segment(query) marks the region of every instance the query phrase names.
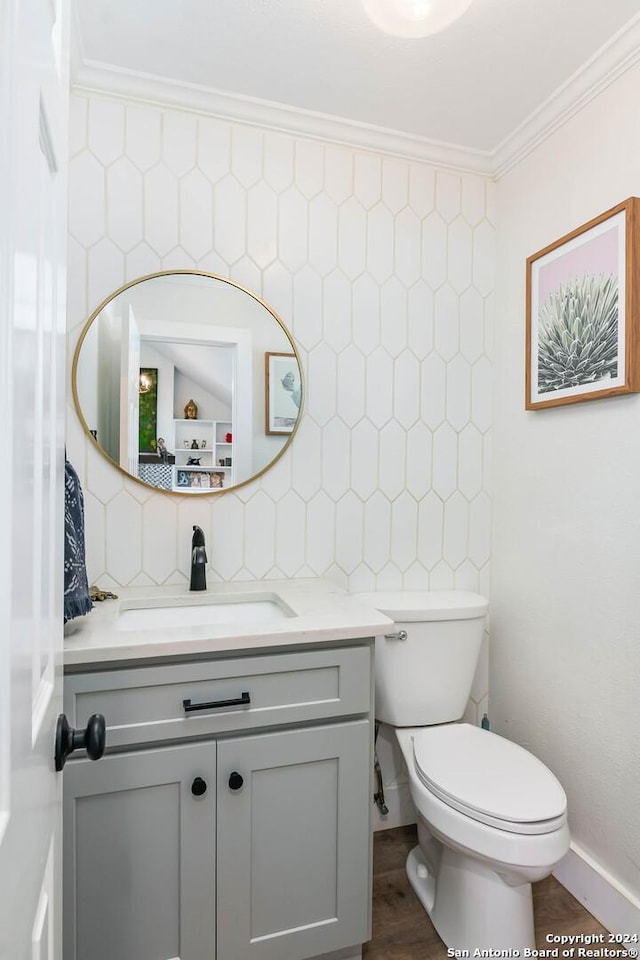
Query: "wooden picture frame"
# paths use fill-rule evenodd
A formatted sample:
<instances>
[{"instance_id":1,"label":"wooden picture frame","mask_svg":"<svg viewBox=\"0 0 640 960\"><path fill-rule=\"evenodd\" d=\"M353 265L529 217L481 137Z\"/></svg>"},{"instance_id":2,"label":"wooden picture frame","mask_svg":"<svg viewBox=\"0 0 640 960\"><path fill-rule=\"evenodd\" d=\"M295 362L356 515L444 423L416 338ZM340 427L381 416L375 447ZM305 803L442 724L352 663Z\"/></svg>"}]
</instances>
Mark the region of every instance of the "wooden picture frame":
<instances>
[{"instance_id":1,"label":"wooden picture frame","mask_svg":"<svg viewBox=\"0 0 640 960\"><path fill-rule=\"evenodd\" d=\"M301 377L297 359L295 353L284 353L266 352L265 357L265 435L287 435L292 433L298 419L301 403Z\"/></svg>"},{"instance_id":2,"label":"wooden picture frame","mask_svg":"<svg viewBox=\"0 0 640 960\"><path fill-rule=\"evenodd\" d=\"M636 392L640 389L638 274L640 199L632 197L584 224L529 257L526 262L526 409L532 410Z\"/></svg>"}]
</instances>

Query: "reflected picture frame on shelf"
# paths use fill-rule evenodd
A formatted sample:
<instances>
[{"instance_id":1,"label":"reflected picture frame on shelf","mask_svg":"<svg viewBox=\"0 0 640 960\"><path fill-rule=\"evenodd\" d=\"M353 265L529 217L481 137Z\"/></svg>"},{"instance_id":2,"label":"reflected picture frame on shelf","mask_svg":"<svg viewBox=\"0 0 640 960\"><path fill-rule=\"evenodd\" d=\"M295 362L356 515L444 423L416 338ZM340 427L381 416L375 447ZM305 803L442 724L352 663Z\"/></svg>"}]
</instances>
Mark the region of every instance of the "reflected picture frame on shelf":
<instances>
[{"instance_id":1,"label":"reflected picture frame on shelf","mask_svg":"<svg viewBox=\"0 0 640 960\"><path fill-rule=\"evenodd\" d=\"M176 487L180 490L222 489L225 485L225 476L224 472L214 469L204 469L200 468L196 470L189 464L176 470Z\"/></svg>"},{"instance_id":2,"label":"reflected picture frame on shelf","mask_svg":"<svg viewBox=\"0 0 640 960\"><path fill-rule=\"evenodd\" d=\"M284 435L292 433L297 421L302 402L302 388L298 363L294 353L278 353L266 352L265 357L265 435Z\"/></svg>"},{"instance_id":3,"label":"reflected picture frame on shelf","mask_svg":"<svg viewBox=\"0 0 640 960\"><path fill-rule=\"evenodd\" d=\"M640 199L632 197L587 222L526 259L526 409L533 410L637 392L640 388L640 329L638 276L639 261Z\"/></svg>"}]
</instances>

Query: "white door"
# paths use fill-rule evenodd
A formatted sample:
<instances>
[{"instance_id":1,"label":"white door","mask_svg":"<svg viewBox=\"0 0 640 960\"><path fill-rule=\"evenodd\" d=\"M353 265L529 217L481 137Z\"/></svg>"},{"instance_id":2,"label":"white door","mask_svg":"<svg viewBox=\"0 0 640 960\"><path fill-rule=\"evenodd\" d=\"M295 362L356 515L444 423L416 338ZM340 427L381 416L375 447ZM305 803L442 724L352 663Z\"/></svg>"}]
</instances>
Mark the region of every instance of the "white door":
<instances>
[{"instance_id":1,"label":"white door","mask_svg":"<svg viewBox=\"0 0 640 960\"><path fill-rule=\"evenodd\" d=\"M62 680L63 516L66 196L68 83L68 0L0 0L0 346L0 720L0 960L61 960L61 775L54 773L53 750L56 719L61 707Z\"/></svg>"}]
</instances>

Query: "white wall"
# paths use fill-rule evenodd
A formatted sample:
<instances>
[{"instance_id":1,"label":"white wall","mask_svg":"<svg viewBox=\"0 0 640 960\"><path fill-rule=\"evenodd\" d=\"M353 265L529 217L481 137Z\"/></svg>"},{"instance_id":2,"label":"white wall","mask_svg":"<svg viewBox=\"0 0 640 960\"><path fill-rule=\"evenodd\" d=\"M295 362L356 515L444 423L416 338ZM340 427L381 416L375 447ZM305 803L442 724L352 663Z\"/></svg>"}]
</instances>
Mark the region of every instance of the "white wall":
<instances>
[{"instance_id":1,"label":"white wall","mask_svg":"<svg viewBox=\"0 0 640 960\"><path fill-rule=\"evenodd\" d=\"M69 356L84 322L100 301L125 281L160 269L197 268L233 278L265 299L291 330L302 357L307 389L303 420L290 450L258 481L216 498L172 497L132 483L104 462L85 440L72 409L68 417L68 453L85 487L89 579L104 586L188 581L190 530L194 522L204 528L215 579L326 576L348 589L461 587L487 592L490 539L491 362L494 247L493 187L481 177L461 176L430 166L109 97L72 96L69 268ZM474 723L486 708L487 665L483 654L467 715ZM381 746L386 779L395 785L400 762L383 732ZM394 822L414 819L403 790L389 790Z\"/></svg>"},{"instance_id":2,"label":"white wall","mask_svg":"<svg viewBox=\"0 0 640 960\"><path fill-rule=\"evenodd\" d=\"M230 277L264 298L292 331L302 358L307 390L303 421L290 450L260 480L220 497L201 499L164 495L126 480L87 444L72 409L68 417L68 453L85 487L89 579L104 586L188 581L190 530L194 522L204 528L215 579L326 576L348 589L461 587L487 592L490 538L491 380L494 237L493 186L481 177L459 175L427 165L111 97L74 95L71 102L69 282L69 357L85 320L101 301L124 282L161 269L196 268ZM486 708L487 668L483 652L466 717L475 722ZM413 819L403 784L388 791L393 823ZM380 750L389 787L396 783L400 759L383 731Z\"/></svg>"},{"instance_id":3,"label":"white wall","mask_svg":"<svg viewBox=\"0 0 640 960\"><path fill-rule=\"evenodd\" d=\"M500 181L498 188L499 221L496 296L494 516L490 679L492 728L531 749L558 775L568 793L571 833L578 849L640 906L640 457L640 394L531 412L524 410L525 257L629 196L640 195L640 69L636 66L599 96ZM588 903L597 912L599 903Z\"/></svg>"},{"instance_id":4,"label":"white wall","mask_svg":"<svg viewBox=\"0 0 640 960\"><path fill-rule=\"evenodd\" d=\"M214 499L172 498L125 481L86 445L73 412L69 417L69 447L87 489L89 577L108 585L186 580L190 523L198 521L208 533L213 567L218 578L326 575L351 588L457 586L486 589L489 552L488 462L491 414L490 352L494 230L488 189L483 177L462 177L424 165L301 139L169 109L85 95L72 97L70 204L69 348L72 352L83 321L103 298L124 281L158 269L195 267L230 276L262 296L288 324L301 351L308 389L305 416L290 452L263 479Z\"/></svg>"}]
</instances>

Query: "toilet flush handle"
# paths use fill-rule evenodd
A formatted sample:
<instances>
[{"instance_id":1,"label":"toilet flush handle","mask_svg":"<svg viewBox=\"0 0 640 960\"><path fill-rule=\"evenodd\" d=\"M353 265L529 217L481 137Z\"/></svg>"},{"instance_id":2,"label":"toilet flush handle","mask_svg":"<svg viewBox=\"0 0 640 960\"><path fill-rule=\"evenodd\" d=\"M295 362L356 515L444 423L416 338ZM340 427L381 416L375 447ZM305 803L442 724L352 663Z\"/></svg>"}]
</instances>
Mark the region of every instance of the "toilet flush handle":
<instances>
[{"instance_id":1,"label":"toilet flush handle","mask_svg":"<svg viewBox=\"0 0 640 960\"><path fill-rule=\"evenodd\" d=\"M399 640L403 641L407 639L408 635L407 631L403 629L395 632L389 633L384 635L384 638L388 640Z\"/></svg>"}]
</instances>

